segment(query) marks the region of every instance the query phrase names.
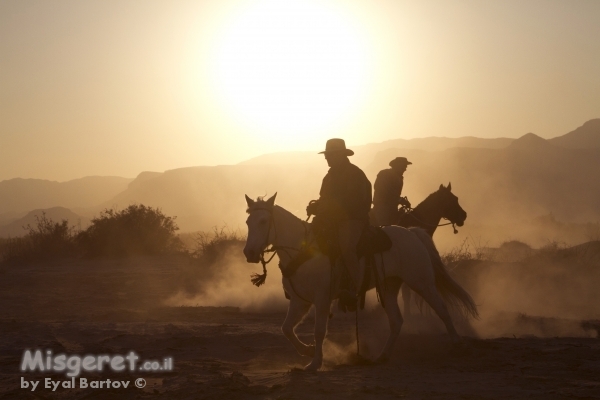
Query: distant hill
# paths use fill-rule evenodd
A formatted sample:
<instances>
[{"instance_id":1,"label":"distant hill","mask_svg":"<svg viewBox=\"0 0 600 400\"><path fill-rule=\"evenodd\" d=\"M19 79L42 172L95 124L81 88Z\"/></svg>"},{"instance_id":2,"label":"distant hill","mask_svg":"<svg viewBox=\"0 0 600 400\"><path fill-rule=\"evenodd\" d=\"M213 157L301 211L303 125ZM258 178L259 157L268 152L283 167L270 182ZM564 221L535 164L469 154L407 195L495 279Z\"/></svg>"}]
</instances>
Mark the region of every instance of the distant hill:
<instances>
[{"instance_id":1,"label":"distant hill","mask_svg":"<svg viewBox=\"0 0 600 400\"><path fill-rule=\"evenodd\" d=\"M321 179L328 167L321 162L312 164L306 165L293 164L289 165L267 166L259 165L200 167L181 168L154 175L142 174L129 185L128 189L106 202L101 206L124 208L133 203L141 203L154 207L159 207L168 215L177 216L177 222L182 231L207 230L226 224L233 228L244 227L246 205L244 194L252 196L267 195L279 191L278 201L301 214L306 206L304 198L317 198Z\"/></svg>"},{"instance_id":2,"label":"distant hill","mask_svg":"<svg viewBox=\"0 0 600 400\"><path fill-rule=\"evenodd\" d=\"M497 138L489 139L473 137L460 137L456 138L440 137L425 137L427 138L398 139L358 146L350 146L356 153L357 164L368 162L378 153L390 148L401 149L409 149L429 151L442 151L453 148L466 148L499 149L505 148L512 144L516 139L510 138ZM581 149L600 148L600 119L592 119L573 131L561 136L546 140L532 133L527 134L521 144L532 139L533 135L541 141L545 141L554 146L573 149ZM312 151L299 151L297 152L283 152L266 154L243 161L238 165L256 165L310 163L323 157Z\"/></svg>"},{"instance_id":3,"label":"distant hill","mask_svg":"<svg viewBox=\"0 0 600 400\"><path fill-rule=\"evenodd\" d=\"M107 176L92 176L65 182L58 182L46 180L17 178L4 181L0 181L0 213L24 213L36 209L45 209L59 206L71 209L78 208L88 208L104 202L125 190L132 179L127 178Z\"/></svg>"},{"instance_id":4,"label":"distant hill","mask_svg":"<svg viewBox=\"0 0 600 400\"><path fill-rule=\"evenodd\" d=\"M588 121L576 129L562 136L550 139L549 142L554 145L567 148L579 149L590 148L600 148L600 118Z\"/></svg>"},{"instance_id":5,"label":"distant hill","mask_svg":"<svg viewBox=\"0 0 600 400\"><path fill-rule=\"evenodd\" d=\"M386 168L387 161L399 155L403 155L413 162L405 174L405 191L414 204L422 199L439 184L451 182L454 190L468 214L470 222L483 223L519 221L529 220L535 216L552 213L562 220L587 221L599 221L600 215L600 149L567 149L551 145L546 141L533 135L525 135L504 149L455 148L439 152L427 152L415 150L389 149L380 153L366 169L371 172Z\"/></svg>"},{"instance_id":6,"label":"distant hill","mask_svg":"<svg viewBox=\"0 0 600 400\"><path fill-rule=\"evenodd\" d=\"M368 162L379 152L390 148L407 149L416 149L430 151L440 151L457 147L486 148L503 148L509 145L514 139L505 138L487 139L472 137L449 138L443 137L429 137L425 138L405 139L396 139L382 142L356 146L350 146L355 152L355 159L357 164ZM256 165L309 163L321 160L323 156L314 151L299 151L297 152L289 152L271 153L259 156L242 162L237 165Z\"/></svg>"},{"instance_id":7,"label":"distant hill","mask_svg":"<svg viewBox=\"0 0 600 400\"><path fill-rule=\"evenodd\" d=\"M37 224L37 218L41 218L44 212L46 217L55 222L60 222L63 220L68 220L70 226L74 226L77 228L84 229L88 227L90 223L90 219L79 215L64 207L55 207L47 209L40 209L34 210L28 213L23 217L14 220L8 224L0 227L0 237L14 237L26 235L27 230L23 228L29 225L35 228Z\"/></svg>"},{"instance_id":8,"label":"distant hill","mask_svg":"<svg viewBox=\"0 0 600 400\"><path fill-rule=\"evenodd\" d=\"M532 133L528 133L523 136L511 142L507 148L514 149L534 149L554 147L549 141L538 136Z\"/></svg>"},{"instance_id":9,"label":"distant hill","mask_svg":"<svg viewBox=\"0 0 600 400\"><path fill-rule=\"evenodd\" d=\"M514 223L550 213L565 221L600 221L600 146L594 145L599 120L591 120L572 132L557 138L546 140L530 132L517 139L442 138L402 139L353 147L355 154L351 161L362 168L373 183L378 171L388 167L388 162L397 156L404 156L414 163L406 171L404 192L415 206L442 183L452 182L454 190L468 214L468 224ZM175 216L182 231L205 230L226 224L233 228L243 228L246 216L244 194L254 197L280 192L277 201L301 217L305 217L305 207L309 200L317 198L322 179L328 168L323 156L312 151L267 154L236 165L182 168L163 172L143 172L134 180L112 177L91 177L63 183L35 180L16 179L0 182L0 225L4 225L32 209L45 209L57 206L68 208L80 215L91 216L107 206L123 208L134 202L160 208L168 215Z\"/></svg>"},{"instance_id":10,"label":"distant hill","mask_svg":"<svg viewBox=\"0 0 600 400\"><path fill-rule=\"evenodd\" d=\"M378 170L388 168L387 162L397 156L407 156L413 163L405 174L405 193L415 205L443 183L452 182L454 190L468 214L470 223L485 223L529 220L540 215L551 213L564 220L599 220L600 214L600 149L570 149L555 146L533 134L527 134L503 148L450 148L440 151L389 148L373 155L367 163L357 157L351 157L352 161L361 167L373 183ZM277 202L302 217L308 201L317 197L322 178L328 170L325 161L319 156L311 162L299 164L257 165L252 164L228 166L184 168L151 175L142 175L129 185L128 189L107 202L106 206L117 204L120 208L136 202L162 208L165 213L178 216L178 222L183 231L206 229L225 224L234 227L243 227L245 216L244 193L254 197L279 192Z\"/></svg>"}]
</instances>

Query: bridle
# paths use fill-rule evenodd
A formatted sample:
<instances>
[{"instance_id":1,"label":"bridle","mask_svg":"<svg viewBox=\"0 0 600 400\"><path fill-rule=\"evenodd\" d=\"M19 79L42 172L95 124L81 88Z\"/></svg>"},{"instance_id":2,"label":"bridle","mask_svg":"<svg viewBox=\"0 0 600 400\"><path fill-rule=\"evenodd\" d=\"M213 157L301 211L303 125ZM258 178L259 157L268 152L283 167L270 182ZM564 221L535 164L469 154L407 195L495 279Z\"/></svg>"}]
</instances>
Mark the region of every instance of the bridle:
<instances>
[{"instance_id":1,"label":"bridle","mask_svg":"<svg viewBox=\"0 0 600 400\"><path fill-rule=\"evenodd\" d=\"M274 237L273 242L277 242L277 230L274 218L274 214L271 207L259 207L252 210L251 211L263 210L269 213L270 217L269 221L269 225L265 239L265 243L262 250L261 250L259 258L263 268L263 274L253 274L250 279L255 286L261 286L265 282L267 274L266 265L272 261L279 250L284 251L288 257L292 258L289 250L297 251L299 254L302 250L302 248L297 248L289 246L271 245L268 244L271 230L272 227L274 231ZM305 224L302 224L305 232L303 243L304 245L308 236L308 230ZM272 253L270 257L265 260L265 254ZM283 266L279 265L281 269Z\"/></svg>"},{"instance_id":2,"label":"bridle","mask_svg":"<svg viewBox=\"0 0 600 400\"><path fill-rule=\"evenodd\" d=\"M404 207L405 211L405 215L409 216L418 222L424 225L432 228L445 226L452 225L454 234L455 234L459 233L455 226L456 222L451 221L449 218L443 217L441 218L448 221L450 221L449 222L441 224L433 224L423 221L415 216L414 213L414 208Z\"/></svg>"}]
</instances>

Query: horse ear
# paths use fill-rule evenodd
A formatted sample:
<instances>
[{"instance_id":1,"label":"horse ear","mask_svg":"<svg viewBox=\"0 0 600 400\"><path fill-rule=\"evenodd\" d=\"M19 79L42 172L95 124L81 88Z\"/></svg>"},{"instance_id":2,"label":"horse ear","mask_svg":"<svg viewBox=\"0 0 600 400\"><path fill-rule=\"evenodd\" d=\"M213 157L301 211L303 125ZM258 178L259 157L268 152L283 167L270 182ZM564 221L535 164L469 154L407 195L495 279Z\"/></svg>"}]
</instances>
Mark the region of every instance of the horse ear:
<instances>
[{"instance_id":1,"label":"horse ear","mask_svg":"<svg viewBox=\"0 0 600 400\"><path fill-rule=\"evenodd\" d=\"M275 193L272 197L267 200L266 202L270 208L271 207L274 205L275 199L277 195L277 193Z\"/></svg>"},{"instance_id":2,"label":"horse ear","mask_svg":"<svg viewBox=\"0 0 600 400\"><path fill-rule=\"evenodd\" d=\"M450 181L447 187L448 191L451 191L451 183Z\"/></svg>"},{"instance_id":3,"label":"horse ear","mask_svg":"<svg viewBox=\"0 0 600 400\"><path fill-rule=\"evenodd\" d=\"M250 198L246 195L245 196L245 197L248 207L252 207L254 205L255 201Z\"/></svg>"},{"instance_id":4,"label":"horse ear","mask_svg":"<svg viewBox=\"0 0 600 400\"><path fill-rule=\"evenodd\" d=\"M446 188L442 185L444 184L440 184L439 190L445 189Z\"/></svg>"}]
</instances>

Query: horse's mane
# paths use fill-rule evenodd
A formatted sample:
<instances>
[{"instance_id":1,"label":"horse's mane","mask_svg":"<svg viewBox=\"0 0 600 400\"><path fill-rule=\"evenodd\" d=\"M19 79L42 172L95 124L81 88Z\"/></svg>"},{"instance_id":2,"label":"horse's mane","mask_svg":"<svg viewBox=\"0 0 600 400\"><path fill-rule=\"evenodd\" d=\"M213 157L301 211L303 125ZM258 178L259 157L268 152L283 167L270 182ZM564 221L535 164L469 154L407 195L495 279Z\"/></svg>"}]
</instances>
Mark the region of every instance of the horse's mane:
<instances>
[{"instance_id":1,"label":"horse's mane","mask_svg":"<svg viewBox=\"0 0 600 400\"><path fill-rule=\"evenodd\" d=\"M440 191L439 189L430 194L422 201L415 207L415 209L419 208L421 206L429 204L433 201L435 196L436 197Z\"/></svg>"},{"instance_id":2,"label":"horse's mane","mask_svg":"<svg viewBox=\"0 0 600 400\"><path fill-rule=\"evenodd\" d=\"M415 210L421 206L427 205L431 206L435 197L437 197L441 192L441 188L437 190L428 195L426 198L415 207ZM451 191L450 192L451 195L454 195ZM447 190L446 186L443 188Z\"/></svg>"},{"instance_id":3,"label":"horse's mane","mask_svg":"<svg viewBox=\"0 0 600 400\"><path fill-rule=\"evenodd\" d=\"M251 206L246 209L246 213L248 214L252 211L256 209L268 209L269 207L264 199L264 196L259 196L255 202Z\"/></svg>"},{"instance_id":4,"label":"horse's mane","mask_svg":"<svg viewBox=\"0 0 600 400\"><path fill-rule=\"evenodd\" d=\"M250 214L249 213L255 210L260 210L258 209L267 210L274 209L276 208L280 210L286 214L296 219L302 220L289 211L282 207L276 204L271 207L264 199L264 196L259 196L255 202L251 206L246 209L246 213Z\"/></svg>"}]
</instances>

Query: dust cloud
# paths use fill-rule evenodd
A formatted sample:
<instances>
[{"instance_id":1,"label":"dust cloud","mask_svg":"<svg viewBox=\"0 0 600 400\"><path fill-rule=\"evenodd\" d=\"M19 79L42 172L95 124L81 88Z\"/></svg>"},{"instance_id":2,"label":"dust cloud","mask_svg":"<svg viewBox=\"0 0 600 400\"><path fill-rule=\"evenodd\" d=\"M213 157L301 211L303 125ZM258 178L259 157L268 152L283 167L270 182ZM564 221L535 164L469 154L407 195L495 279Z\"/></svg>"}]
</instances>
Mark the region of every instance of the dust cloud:
<instances>
[{"instance_id":1,"label":"dust cloud","mask_svg":"<svg viewBox=\"0 0 600 400\"><path fill-rule=\"evenodd\" d=\"M488 249L481 259L458 262L450 267L457 280L461 282L473 296L480 309L481 319L472 323L473 328L479 337L486 337L534 335L541 337L568 336L596 336L596 331L588 326L600 317L600 296L597 291L600 284L600 242L594 241L571 247L554 243L538 249L529 248L526 244L513 242L495 249ZM508 251L502 247L509 247Z\"/></svg>"},{"instance_id":2,"label":"dust cloud","mask_svg":"<svg viewBox=\"0 0 600 400\"><path fill-rule=\"evenodd\" d=\"M188 306L194 307L221 306L234 306L248 312L278 312L286 310L288 302L285 298L281 282L282 276L277 264L277 256L267 267L267 278L263 286L257 287L251 283L250 278L253 273L262 273L262 264L248 264L243 254L244 243L239 240L232 240L222 243L216 255L208 259L201 258L192 263L186 271L183 280L185 286L167 299L164 305L173 307Z\"/></svg>"},{"instance_id":3,"label":"dust cloud","mask_svg":"<svg viewBox=\"0 0 600 400\"><path fill-rule=\"evenodd\" d=\"M457 313L453 318L460 335L483 338L536 336L541 337L592 337L597 334L594 321L600 318L600 296L597 289L600 285L600 242L592 241L575 247L553 242L537 249L518 241L509 241L498 247L479 247L475 240L442 255L452 276L474 297L482 317L478 320L467 320ZM250 281L250 274L261 272L261 264L248 264L243 254L243 239L221 242L216 257L196 259L183 273L180 286L166 300L165 305L172 307L197 307L233 306L249 312L284 312L289 300L285 299L276 257L267 267L268 273L266 284L256 288ZM377 356L389 333L387 319L374 291L367 293L365 310L360 313L370 333L364 337L363 351ZM421 313L413 303L411 316L404 314L403 334L443 334L446 330L441 320L426 307ZM338 342L325 345L327 359L349 361L355 344ZM333 318L330 322L330 330L334 330L338 320L353 319L353 314L340 314L334 301L332 308ZM312 310L304 324L310 325ZM344 335L353 336L354 332L344 331ZM403 301L399 295L399 304L403 308Z\"/></svg>"}]
</instances>

